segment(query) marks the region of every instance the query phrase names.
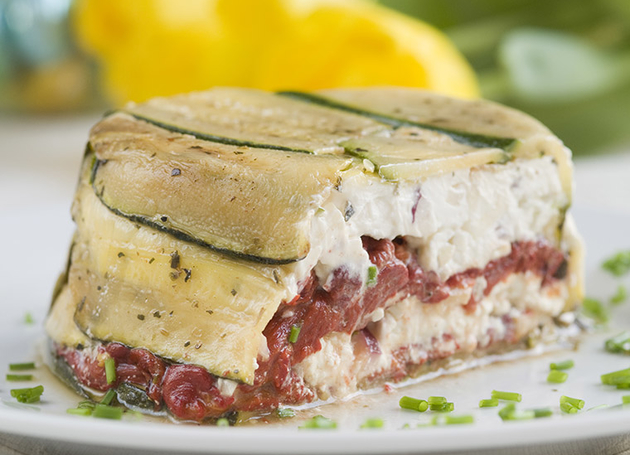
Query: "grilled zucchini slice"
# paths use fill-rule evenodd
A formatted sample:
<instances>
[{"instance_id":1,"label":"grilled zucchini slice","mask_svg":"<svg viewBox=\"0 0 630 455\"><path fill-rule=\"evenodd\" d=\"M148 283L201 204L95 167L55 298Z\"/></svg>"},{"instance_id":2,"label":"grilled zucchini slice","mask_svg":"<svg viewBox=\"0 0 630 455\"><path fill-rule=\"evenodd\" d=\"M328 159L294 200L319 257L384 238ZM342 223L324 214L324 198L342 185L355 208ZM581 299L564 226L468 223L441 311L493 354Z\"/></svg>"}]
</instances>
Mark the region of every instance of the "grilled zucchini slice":
<instances>
[{"instance_id":1,"label":"grilled zucchini slice","mask_svg":"<svg viewBox=\"0 0 630 455\"><path fill-rule=\"evenodd\" d=\"M338 180L341 171L351 166L352 156L314 155L274 150L240 147L199 140L162 129L124 114L115 114L100 122L93 131L90 143L96 157L92 174L92 184L95 192L104 204L117 214L139 223L171 234L180 239L196 243L218 251L264 263L286 263L302 259L309 251L310 218Z\"/></svg>"},{"instance_id":2,"label":"grilled zucchini slice","mask_svg":"<svg viewBox=\"0 0 630 455\"><path fill-rule=\"evenodd\" d=\"M264 341L262 331L282 301L293 297L285 281L292 265L272 266L231 258L195 244L179 240L170 235L132 222L111 212L102 204L88 185L83 184L78 191L74 215L80 233L73 249L68 284L75 310L73 320L83 333L92 338L105 341L117 341L130 346L142 346L167 359L201 365L216 375L252 383L259 349ZM72 330L68 335L55 331L51 335L58 341L70 344L80 341ZM60 307L57 314L63 316L64 310ZM56 326L53 320L48 327Z\"/></svg>"},{"instance_id":3,"label":"grilled zucchini slice","mask_svg":"<svg viewBox=\"0 0 630 455\"><path fill-rule=\"evenodd\" d=\"M138 118L174 132L191 135L200 139L232 145L321 154L336 153L341 155L345 151L337 145L340 140L389 128L380 122L358 115L315 105L310 105L271 93L252 89L216 88L212 90L164 98L155 98L142 104L128 106L124 111Z\"/></svg>"}]
</instances>

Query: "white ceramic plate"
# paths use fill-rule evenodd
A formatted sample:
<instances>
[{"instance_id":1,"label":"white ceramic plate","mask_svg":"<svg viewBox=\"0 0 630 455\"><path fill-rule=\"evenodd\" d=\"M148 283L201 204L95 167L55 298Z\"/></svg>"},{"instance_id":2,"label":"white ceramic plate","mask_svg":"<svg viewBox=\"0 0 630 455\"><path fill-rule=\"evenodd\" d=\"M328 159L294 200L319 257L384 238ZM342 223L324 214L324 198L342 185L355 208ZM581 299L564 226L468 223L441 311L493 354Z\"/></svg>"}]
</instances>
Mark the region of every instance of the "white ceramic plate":
<instances>
[{"instance_id":1,"label":"white ceramic plate","mask_svg":"<svg viewBox=\"0 0 630 455\"><path fill-rule=\"evenodd\" d=\"M337 451L348 453L420 453L505 447L528 444L556 442L618 434L630 431L630 410L620 405L623 392L600 384L599 374L628 367L628 358L603 352L603 340L626 326L630 328L630 302L615 309L609 332L586 335L576 351L559 351L536 357L501 363L420 383L392 392L361 396L344 403L329 405L305 412L305 417L320 413L334 419L340 424L336 431L298 431L301 418L288 419L279 424L224 428L190 425L178 425L148 418L137 420L110 421L66 415L65 409L76 406L79 398L63 386L42 365L36 369L34 383L5 383L3 374L9 363L35 360L41 365L39 346L43 339L42 325L55 279L62 266L73 227L68 215L68 204L45 205L5 209L0 229L4 241L0 262L0 293L2 313L0 320L0 431L75 443L89 443L104 446L212 453L319 453ZM579 208L574 211L580 230L588 242L588 295L606 299L613 294L619 282L603 273L598 266L603 258L622 248L629 248L630 215ZM444 395L456 404L454 415L473 414L476 424L401 430L404 424L416 425L430 420L431 415L404 411L398 408L398 399L404 394L415 396ZM496 408L478 409L478 400L489 397L492 389L521 392L523 396L522 409L549 406L554 409L554 417L520 422L501 422ZM19 405L9 394L10 388L43 384L45 388L42 402L35 405ZM554 386L545 382L550 362L569 358L576 362L566 383ZM585 410L578 415L561 415L557 402L562 394L586 399ZM360 425L369 417L384 418L385 428L378 430L359 430ZM25 312L30 312L37 321L34 325L24 324ZM609 408L585 411L600 404L608 404Z\"/></svg>"}]
</instances>

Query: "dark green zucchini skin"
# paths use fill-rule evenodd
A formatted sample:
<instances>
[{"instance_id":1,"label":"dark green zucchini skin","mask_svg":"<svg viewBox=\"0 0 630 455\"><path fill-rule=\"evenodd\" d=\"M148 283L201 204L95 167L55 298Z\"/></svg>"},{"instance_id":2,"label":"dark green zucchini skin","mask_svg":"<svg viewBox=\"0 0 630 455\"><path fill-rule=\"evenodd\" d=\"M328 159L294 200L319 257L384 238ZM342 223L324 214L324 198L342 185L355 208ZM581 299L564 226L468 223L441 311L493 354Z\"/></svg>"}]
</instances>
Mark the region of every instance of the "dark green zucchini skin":
<instances>
[{"instance_id":1,"label":"dark green zucchini skin","mask_svg":"<svg viewBox=\"0 0 630 455\"><path fill-rule=\"evenodd\" d=\"M99 167L107 162L106 160L99 160L94 158L92 162L92 169L90 173L90 182L95 193L103 205L109 209L112 213L125 218L131 221L169 234L179 240L190 242L219 253L227 255L231 257L267 265L282 265L292 263L302 259L277 259L266 257L251 255L232 250L217 247L200 239L181 231L156 222L144 216L140 215L126 213L118 209L107 204L102 197L104 187L99 188L96 183L96 177Z\"/></svg>"},{"instance_id":2,"label":"dark green zucchini skin","mask_svg":"<svg viewBox=\"0 0 630 455\"><path fill-rule=\"evenodd\" d=\"M74 372L70 366L63 357L57 355L53 341L49 339L48 342L48 347L50 358L50 364L54 373L59 378L69 387L75 391L76 393L85 398L90 398L82 386L78 382Z\"/></svg>"},{"instance_id":3,"label":"dark green zucchini skin","mask_svg":"<svg viewBox=\"0 0 630 455\"><path fill-rule=\"evenodd\" d=\"M143 389L134 385L124 382L116 388L117 401L130 409L153 415L164 415L165 411L162 410L160 405L155 403Z\"/></svg>"},{"instance_id":4,"label":"dark green zucchini skin","mask_svg":"<svg viewBox=\"0 0 630 455\"><path fill-rule=\"evenodd\" d=\"M479 148L498 148L508 151L513 148L517 142L517 139L484 135L438 127L433 125L411 121L358 108L329 99L315 94L293 91L280 91L277 95L289 97L293 99L355 114L360 115L390 126L395 129L403 127L417 127L445 134L460 143Z\"/></svg>"},{"instance_id":5,"label":"dark green zucchini skin","mask_svg":"<svg viewBox=\"0 0 630 455\"><path fill-rule=\"evenodd\" d=\"M254 142L205 133L180 127L175 125L153 119L147 116L143 116L135 113L124 110L118 111L132 116L138 120L143 121L172 132L181 134L190 135L200 140L215 142L227 145L265 149L300 153L313 154L311 150L292 148L278 145Z\"/></svg>"}]
</instances>

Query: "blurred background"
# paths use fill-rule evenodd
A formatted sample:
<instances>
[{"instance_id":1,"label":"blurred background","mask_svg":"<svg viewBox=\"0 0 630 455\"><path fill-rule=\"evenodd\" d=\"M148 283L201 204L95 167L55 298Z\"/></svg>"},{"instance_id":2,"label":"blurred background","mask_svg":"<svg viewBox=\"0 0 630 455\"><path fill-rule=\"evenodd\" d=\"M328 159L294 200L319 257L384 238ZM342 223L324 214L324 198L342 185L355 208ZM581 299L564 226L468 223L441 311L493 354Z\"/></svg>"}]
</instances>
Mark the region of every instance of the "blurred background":
<instances>
[{"instance_id":1,"label":"blurred background","mask_svg":"<svg viewBox=\"0 0 630 455\"><path fill-rule=\"evenodd\" d=\"M153 96L208 88L214 85L234 85L272 89L313 89L338 86L395 85L422 87L464 97L482 96L524 110L548 125L578 156L623 149L630 141L630 0L296 0L0 0L0 120L62 118L94 115L130 100L141 101Z\"/></svg>"}]
</instances>

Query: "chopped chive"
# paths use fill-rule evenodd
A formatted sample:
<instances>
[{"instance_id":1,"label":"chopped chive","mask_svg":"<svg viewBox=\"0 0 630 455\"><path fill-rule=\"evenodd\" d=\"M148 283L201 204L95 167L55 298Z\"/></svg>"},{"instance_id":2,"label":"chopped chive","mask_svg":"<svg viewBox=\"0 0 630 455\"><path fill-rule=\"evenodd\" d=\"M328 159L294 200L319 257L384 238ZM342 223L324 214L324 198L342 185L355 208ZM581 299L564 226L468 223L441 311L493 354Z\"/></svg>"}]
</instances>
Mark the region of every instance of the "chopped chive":
<instances>
[{"instance_id":1,"label":"chopped chive","mask_svg":"<svg viewBox=\"0 0 630 455\"><path fill-rule=\"evenodd\" d=\"M625 404L630 404L630 395L624 395L626 396L622 396L622 403Z\"/></svg>"},{"instance_id":2,"label":"chopped chive","mask_svg":"<svg viewBox=\"0 0 630 455\"><path fill-rule=\"evenodd\" d=\"M516 410L516 406L515 403L509 403L498 412L498 414L501 418L502 420L506 420L508 415L512 414Z\"/></svg>"},{"instance_id":3,"label":"chopped chive","mask_svg":"<svg viewBox=\"0 0 630 455\"><path fill-rule=\"evenodd\" d=\"M539 418L552 416L553 412L551 408L536 408L538 409L533 409L534 415L535 418Z\"/></svg>"},{"instance_id":4,"label":"chopped chive","mask_svg":"<svg viewBox=\"0 0 630 455\"><path fill-rule=\"evenodd\" d=\"M480 400L479 405L480 408L491 407L497 407L499 403L498 399L494 398L490 398L492 399L484 399Z\"/></svg>"},{"instance_id":5,"label":"chopped chive","mask_svg":"<svg viewBox=\"0 0 630 455\"><path fill-rule=\"evenodd\" d=\"M216 426L219 427L229 427L230 425L230 424L228 419L223 417L224 418L219 418L216 422Z\"/></svg>"},{"instance_id":6,"label":"chopped chive","mask_svg":"<svg viewBox=\"0 0 630 455\"><path fill-rule=\"evenodd\" d=\"M289 336L289 342L293 344L297 342L301 329L301 328L298 324L294 324L291 328Z\"/></svg>"},{"instance_id":7,"label":"chopped chive","mask_svg":"<svg viewBox=\"0 0 630 455\"><path fill-rule=\"evenodd\" d=\"M6 380L9 381L29 381L33 379L33 375L29 374L6 374Z\"/></svg>"},{"instance_id":8,"label":"chopped chive","mask_svg":"<svg viewBox=\"0 0 630 455\"><path fill-rule=\"evenodd\" d=\"M360 427L360 428L365 429L372 429L383 428L384 426L384 421L380 418L368 418Z\"/></svg>"},{"instance_id":9,"label":"chopped chive","mask_svg":"<svg viewBox=\"0 0 630 455\"><path fill-rule=\"evenodd\" d=\"M622 386L621 388L625 388L630 382L630 375L621 375L609 379L609 385L613 385Z\"/></svg>"},{"instance_id":10,"label":"chopped chive","mask_svg":"<svg viewBox=\"0 0 630 455\"><path fill-rule=\"evenodd\" d=\"M94 408L96 405L97 404L93 401L89 400L84 400L79 402L77 407L79 408L83 408L94 409Z\"/></svg>"},{"instance_id":11,"label":"chopped chive","mask_svg":"<svg viewBox=\"0 0 630 455\"><path fill-rule=\"evenodd\" d=\"M619 390L626 390L630 389L630 383L624 383L626 382L622 383L616 384L616 388Z\"/></svg>"},{"instance_id":12,"label":"chopped chive","mask_svg":"<svg viewBox=\"0 0 630 455\"><path fill-rule=\"evenodd\" d=\"M19 363L9 364L9 369L12 371L21 371L35 369L35 363L33 362L27 362L25 363Z\"/></svg>"},{"instance_id":13,"label":"chopped chive","mask_svg":"<svg viewBox=\"0 0 630 455\"><path fill-rule=\"evenodd\" d=\"M620 370L605 374L600 376L602 384L611 385L615 385L624 382L618 379L622 378L627 378L626 383L630 383L630 368Z\"/></svg>"},{"instance_id":14,"label":"chopped chive","mask_svg":"<svg viewBox=\"0 0 630 455\"><path fill-rule=\"evenodd\" d=\"M109 389L103 397L100 403L104 405L110 405L113 399L116 395L116 391L113 389Z\"/></svg>"},{"instance_id":15,"label":"chopped chive","mask_svg":"<svg viewBox=\"0 0 630 455\"><path fill-rule=\"evenodd\" d=\"M40 397L44 391L44 387L41 385L31 388L11 389L10 392L11 396L21 403L32 403L40 401Z\"/></svg>"},{"instance_id":16,"label":"chopped chive","mask_svg":"<svg viewBox=\"0 0 630 455\"><path fill-rule=\"evenodd\" d=\"M568 373L558 370L551 370L548 375L547 378L547 382L552 383L563 383L567 380L568 376Z\"/></svg>"},{"instance_id":17,"label":"chopped chive","mask_svg":"<svg viewBox=\"0 0 630 455\"><path fill-rule=\"evenodd\" d=\"M113 384L116 380L116 364L114 359L110 357L108 357L105 361L104 363L106 376L107 384Z\"/></svg>"},{"instance_id":18,"label":"chopped chive","mask_svg":"<svg viewBox=\"0 0 630 455\"><path fill-rule=\"evenodd\" d=\"M69 414L83 416L89 416L92 414L92 410L88 408L70 408L65 411Z\"/></svg>"},{"instance_id":19,"label":"chopped chive","mask_svg":"<svg viewBox=\"0 0 630 455\"><path fill-rule=\"evenodd\" d=\"M622 285L619 285L615 294L611 297L610 301L612 304L617 305L622 303L626 301L627 297L627 292L626 288Z\"/></svg>"},{"instance_id":20,"label":"chopped chive","mask_svg":"<svg viewBox=\"0 0 630 455\"><path fill-rule=\"evenodd\" d=\"M592 298L586 297L582 301L583 311L586 315L594 320L599 323L604 323L608 321L609 317L608 311L600 301Z\"/></svg>"},{"instance_id":21,"label":"chopped chive","mask_svg":"<svg viewBox=\"0 0 630 455\"><path fill-rule=\"evenodd\" d=\"M317 415L312 418L304 422L302 426L298 427L300 429L336 429L338 424L334 421L321 415Z\"/></svg>"},{"instance_id":22,"label":"chopped chive","mask_svg":"<svg viewBox=\"0 0 630 455\"><path fill-rule=\"evenodd\" d=\"M404 409L408 409L420 412L425 412L429 406L427 401L410 397L408 396L403 396L399 401L399 406Z\"/></svg>"},{"instance_id":23,"label":"chopped chive","mask_svg":"<svg viewBox=\"0 0 630 455\"><path fill-rule=\"evenodd\" d=\"M625 331L605 341L605 347L606 351L614 353L621 353L630 354L630 332Z\"/></svg>"},{"instance_id":24,"label":"chopped chive","mask_svg":"<svg viewBox=\"0 0 630 455\"><path fill-rule=\"evenodd\" d=\"M432 420L432 425L449 425L466 424L470 424L474 423L474 417L471 415L451 416L453 415L446 415L442 416L435 416Z\"/></svg>"},{"instance_id":25,"label":"chopped chive","mask_svg":"<svg viewBox=\"0 0 630 455\"><path fill-rule=\"evenodd\" d=\"M578 412L578 408L567 402L565 402L560 404L560 408L564 413L573 414L577 413Z\"/></svg>"},{"instance_id":26,"label":"chopped chive","mask_svg":"<svg viewBox=\"0 0 630 455\"><path fill-rule=\"evenodd\" d=\"M564 370L572 368L574 364L573 360L567 360L559 362L550 364L550 369L553 370Z\"/></svg>"},{"instance_id":27,"label":"chopped chive","mask_svg":"<svg viewBox=\"0 0 630 455\"><path fill-rule=\"evenodd\" d=\"M625 251L621 251L607 259L602 265L602 268L607 271L616 276L622 276L630 271L630 250Z\"/></svg>"},{"instance_id":28,"label":"chopped chive","mask_svg":"<svg viewBox=\"0 0 630 455\"><path fill-rule=\"evenodd\" d=\"M443 405L447 403L447 399L445 397L439 396L430 396L427 401L430 406L433 405Z\"/></svg>"},{"instance_id":29,"label":"chopped chive","mask_svg":"<svg viewBox=\"0 0 630 455\"><path fill-rule=\"evenodd\" d=\"M587 408L587 412L590 411L601 409L609 407L609 405L605 404L602 404L595 406L588 409Z\"/></svg>"},{"instance_id":30,"label":"chopped chive","mask_svg":"<svg viewBox=\"0 0 630 455\"><path fill-rule=\"evenodd\" d=\"M585 401L581 399L568 397L569 396L562 395L560 398L560 403L570 403L570 404L578 409L582 409L585 405Z\"/></svg>"},{"instance_id":31,"label":"chopped chive","mask_svg":"<svg viewBox=\"0 0 630 455\"><path fill-rule=\"evenodd\" d=\"M452 412L454 409L454 403L451 402L447 402L443 404L437 404L429 405L429 409L432 411L439 412Z\"/></svg>"},{"instance_id":32,"label":"chopped chive","mask_svg":"<svg viewBox=\"0 0 630 455\"><path fill-rule=\"evenodd\" d=\"M520 402L522 398L521 394L512 392L508 392L493 390L491 394L491 397L496 399L509 401L513 401Z\"/></svg>"},{"instance_id":33,"label":"chopped chive","mask_svg":"<svg viewBox=\"0 0 630 455\"><path fill-rule=\"evenodd\" d=\"M512 412L507 414L503 420L530 420L536 418L536 415L534 410L526 410L518 411L520 410L515 410Z\"/></svg>"},{"instance_id":34,"label":"chopped chive","mask_svg":"<svg viewBox=\"0 0 630 455\"><path fill-rule=\"evenodd\" d=\"M366 285L369 287L376 285L378 280L377 278L378 274L378 270L376 266L370 266L368 269L368 274L366 282Z\"/></svg>"},{"instance_id":35,"label":"chopped chive","mask_svg":"<svg viewBox=\"0 0 630 455\"><path fill-rule=\"evenodd\" d=\"M281 418L290 418L295 416L296 414L294 410L289 408L277 408L276 411L277 416Z\"/></svg>"},{"instance_id":36,"label":"chopped chive","mask_svg":"<svg viewBox=\"0 0 630 455\"><path fill-rule=\"evenodd\" d=\"M102 404L96 404L93 412L93 416L99 418L118 420L122 419L123 412L122 408L110 406Z\"/></svg>"},{"instance_id":37,"label":"chopped chive","mask_svg":"<svg viewBox=\"0 0 630 455\"><path fill-rule=\"evenodd\" d=\"M29 325L34 323L35 322L33 317L31 313L30 312L26 312L24 316L24 323Z\"/></svg>"}]
</instances>

